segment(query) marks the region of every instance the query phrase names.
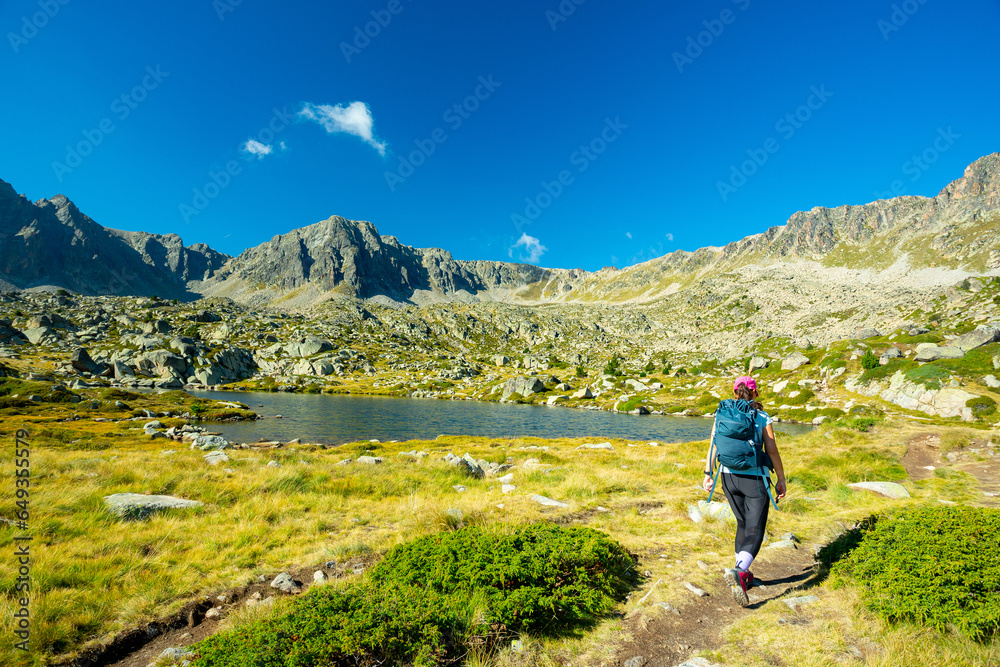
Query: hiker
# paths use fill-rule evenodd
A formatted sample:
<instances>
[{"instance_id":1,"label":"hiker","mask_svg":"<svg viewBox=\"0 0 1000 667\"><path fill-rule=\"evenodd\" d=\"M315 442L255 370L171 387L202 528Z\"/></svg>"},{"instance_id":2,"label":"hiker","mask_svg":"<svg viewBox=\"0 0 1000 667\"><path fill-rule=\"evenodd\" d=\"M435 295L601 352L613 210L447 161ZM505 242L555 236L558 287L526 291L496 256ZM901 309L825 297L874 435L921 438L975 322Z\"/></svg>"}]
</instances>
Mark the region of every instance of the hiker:
<instances>
[{"instance_id":1,"label":"hiker","mask_svg":"<svg viewBox=\"0 0 1000 667\"><path fill-rule=\"evenodd\" d=\"M725 570L725 580L731 587L733 597L740 606L747 606L749 602L748 590L753 586L754 579L750 567L763 542L770 503L777 509L776 501L785 496L786 482L781 458L776 445L771 418L757 401L758 393L755 380L747 375L736 379L734 385L734 399L721 401L713 425L702 487L712 496L718 477L737 522L735 541L735 567ZM772 468L777 475L774 494L770 490ZM714 465L720 466L713 477Z\"/></svg>"}]
</instances>

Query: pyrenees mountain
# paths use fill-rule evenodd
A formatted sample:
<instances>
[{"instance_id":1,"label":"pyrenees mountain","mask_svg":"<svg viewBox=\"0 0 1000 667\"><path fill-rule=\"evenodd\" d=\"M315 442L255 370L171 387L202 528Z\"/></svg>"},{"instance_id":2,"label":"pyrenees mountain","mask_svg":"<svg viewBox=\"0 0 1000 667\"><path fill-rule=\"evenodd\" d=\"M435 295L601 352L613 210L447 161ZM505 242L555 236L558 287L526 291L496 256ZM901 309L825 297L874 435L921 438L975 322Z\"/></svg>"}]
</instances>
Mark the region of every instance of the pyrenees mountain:
<instances>
[{"instance_id":1,"label":"pyrenees mountain","mask_svg":"<svg viewBox=\"0 0 1000 667\"><path fill-rule=\"evenodd\" d=\"M455 260L447 250L408 247L393 236L382 236L372 223L335 217L277 236L232 258L203 244L184 246L180 236L121 231L100 226L62 195L32 203L0 180L0 277L8 288L24 289L50 285L89 295L152 295L189 300L205 296L228 297L247 304L308 307L333 298L357 298L397 306L455 302L501 302L531 306L549 303L665 305L676 311L689 311L701 318L724 303L731 318L761 309L784 310L790 323L824 322L823 314L854 310L848 320L866 320L866 312L881 304L904 306L926 302L931 294L965 277L1000 274L1000 154L994 153L977 160L935 197L906 196L864 204L817 208L793 214L786 223L722 246L675 252L625 269L606 268L596 272L547 268L508 262Z\"/></svg>"},{"instance_id":2,"label":"pyrenees mountain","mask_svg":"<svg viewBox=\"0 0 1000 667\"><path fill-rule=\"evenodd\" d=\"M55 286L86 295L156 295L166 298L194 299L199 297L188 290L188 283L210 277L229 257L202 244L185 247L179 236L123 231L104 227L80 211L69 199L62 195L33 202L18 194L9 183L0 180L0 278L7 289Z\"/></svg>"}]
</instances>

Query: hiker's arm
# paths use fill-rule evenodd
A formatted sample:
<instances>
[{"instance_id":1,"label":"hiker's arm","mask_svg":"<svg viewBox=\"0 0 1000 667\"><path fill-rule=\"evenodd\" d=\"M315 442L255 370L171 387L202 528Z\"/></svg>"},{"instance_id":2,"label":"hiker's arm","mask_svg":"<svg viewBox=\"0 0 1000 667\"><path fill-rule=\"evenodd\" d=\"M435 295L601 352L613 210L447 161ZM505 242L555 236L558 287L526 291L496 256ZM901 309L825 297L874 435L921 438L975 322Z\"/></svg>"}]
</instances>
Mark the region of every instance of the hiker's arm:
<instances>
[{"instance_id":1,"label":"hiker's arm","mask_svg":"<svg viewBox=\"0 0 1000 667\"><path fill-rule=\"evenodd\" d=\"M786 492L786 480L782 462L776 443L772 426L768 424L765 429L764 436L764 444L765 450L770 458L777 476L776 488L777 498L780 499L784 497Z\"/></svg>"},{"instance_id":2,"label":"hiker's arm","mask_svg":"<svg viewBox=\"0 0 1000 667\"><path fill-rule=\"evenodd\" d=\"M714 436L715 434L715 424L714 421L709 442L709 446L705 462L704 470L705 472L703 479L703 487L706 492L711 492L713 466L715 458Z\"/></svg>"}]
</instances>

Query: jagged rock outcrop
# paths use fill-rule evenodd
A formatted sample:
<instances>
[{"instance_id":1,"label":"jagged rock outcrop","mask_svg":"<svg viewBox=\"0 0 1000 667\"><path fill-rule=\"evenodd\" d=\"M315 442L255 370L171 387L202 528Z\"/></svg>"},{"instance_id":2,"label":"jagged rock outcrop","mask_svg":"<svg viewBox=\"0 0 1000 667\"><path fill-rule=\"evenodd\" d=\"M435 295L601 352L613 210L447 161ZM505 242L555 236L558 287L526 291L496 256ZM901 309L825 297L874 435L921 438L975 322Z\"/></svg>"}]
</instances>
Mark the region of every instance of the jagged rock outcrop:
<instances>
[{"instance_id":1,"label":"jagged rock outcrop","mask_svg":"<svg viewBox=\"0 0 1000 667\"><path fill-rule=\"evenodd\" d=\"M84 214L63 194L33 203L15 192L11 185L0 179L0 274L7 284L21 289L45 285L53 285L86 295L157 295L167 298L192 298L187 282L209 278L228 257L202 244L184 247L179 236L172 234L164 236L142 232L128 232L105 228Z\"/></svg>"},{"instance_id":2,"label":"jagged rock outcrop","mask_svg":"<svg viewBox=\"0 0 1000 667\"><path fill-rule=\"evenodd\" d=\"M386 296L399 301L414 300L415 295L425 294L434 301L468 297L497 288L514 290L547 277L550 271L532 265L482 261L457 261L447 251L433 248L421 249L403 245L394 236L381 236L372 223L334 216L327 220L280 235L263 244L245 251L234 259L203 288L209 292L234 281L283 293L308 285L319 293L333 292L360 298Z\"/></svg>"}]
</instances>

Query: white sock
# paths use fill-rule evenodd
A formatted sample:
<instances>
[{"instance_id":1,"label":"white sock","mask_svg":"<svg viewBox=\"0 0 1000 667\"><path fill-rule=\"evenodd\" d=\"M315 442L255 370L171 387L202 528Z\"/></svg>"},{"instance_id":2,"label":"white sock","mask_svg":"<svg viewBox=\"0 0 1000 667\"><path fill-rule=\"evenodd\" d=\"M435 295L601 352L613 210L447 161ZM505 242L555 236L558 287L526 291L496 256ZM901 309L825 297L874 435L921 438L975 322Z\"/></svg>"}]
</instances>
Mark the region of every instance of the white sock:
<instances>
[{"instance_id":1,"label":"white sock","mask_svg":"<svg viewBox=\"0 0 1000 667\"><path fill-rule=\"evenodd\" d=\"M753 555L746 551L742 551L736 554L736 568L745 572L748 571L754 559Z\"/></svg>"}]
</instances>

